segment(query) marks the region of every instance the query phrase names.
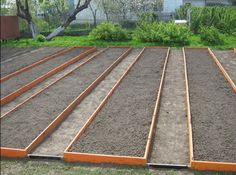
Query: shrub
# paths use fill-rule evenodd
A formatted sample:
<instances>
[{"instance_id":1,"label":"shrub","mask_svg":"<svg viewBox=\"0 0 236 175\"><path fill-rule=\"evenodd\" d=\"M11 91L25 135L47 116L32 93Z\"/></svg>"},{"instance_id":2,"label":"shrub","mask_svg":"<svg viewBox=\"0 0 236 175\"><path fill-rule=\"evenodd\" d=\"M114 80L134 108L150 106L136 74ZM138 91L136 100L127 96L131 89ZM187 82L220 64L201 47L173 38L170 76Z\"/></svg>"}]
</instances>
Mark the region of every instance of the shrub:
<instances>
[{"instance_id":1,"label":"shrub","mask_svg":"<svg viewBox=\"0 0 236 175\"><path fill-rule=\"evenodd\" d=\"M205 44L212 45L219 45L224 43L222 37L221 39L219 31L216 28L212 26L213 27L201 27L200 32L200 37L203 43L204 42Z\"/></svg>"},{"instance_id":2,"label":"shrub","mask_svg":"<svg viewBox=\"0 0 236 175\"><path fill-rule=\"evenodd\" d=\"M182 19L186 19L188 9L191 8L191 30L195 33L199 33L200 31L200 26L209 26L207 27L213 26L219 30L222 33L232 34L232 33L236 32L236 8L234 7L216 7L218 6L212 7L196 7L186 6L186 5L175 11L177 12L177 16Z\"/></svg>"},{"instance_id":3,"label":"shrub","mask_svg":"<svg viewBox=\"0 0 236 175\"><path fill-rule=\"evenodd\" d=\"M125 40L129 39L129 37L127 31L123 29L122 28L119 24L115 24L110 22L103 22L90 32L90 36L95 39L109 41L114 41Z\"/></svg>"},{"instance_id":4,"label":"shrub","mask_svg":"<svg viewBox=\"0 0 236 175\"><path fill-rule=\"evenodd\" d=\"M36 36L36 41L41 42L45 42L46 41L46 37L44 35L40 34Z\"/></svg>"},{"instance_id":5,"label":"shrub","mask_svg":"<svg viewBox=\"0 0 236 175\"><path fill-rule=\"evenodd\" d=\"M133 38L134 36L134 38L143 42L156 42L164 44L175 45L185 45L189 43L189 40L190 32L187 26L178 25L172 22L167 23L159 22L161 23L156 22L150 23L143 22L141 23L140 23L134 32Z\"/></svg>"}]
</instances>

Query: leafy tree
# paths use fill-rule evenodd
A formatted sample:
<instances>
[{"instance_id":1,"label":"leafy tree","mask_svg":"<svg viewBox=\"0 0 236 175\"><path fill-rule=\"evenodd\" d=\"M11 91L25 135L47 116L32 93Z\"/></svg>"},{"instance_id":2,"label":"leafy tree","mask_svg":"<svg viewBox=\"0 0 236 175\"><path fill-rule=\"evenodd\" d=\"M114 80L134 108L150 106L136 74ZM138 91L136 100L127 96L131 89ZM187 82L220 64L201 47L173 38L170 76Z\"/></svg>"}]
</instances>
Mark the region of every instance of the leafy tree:
<instances>
[{"instance_id":1,"label":"leafy tree","mask_svg":"<svg viewBox=\"0 0 236 175\"><path fill-rule=\"evenodd\" d=\"M76 19L76 15L80 12L87 8L88 8L89 4L90 4L91 0L78 0L78 2L74 10L69 15L63 23L51 33L47 36L47 40L51 40L52 38L56 36L63 31L64 31L64 29L68 27L70 23Z\"/></svg>"}]
</instances>

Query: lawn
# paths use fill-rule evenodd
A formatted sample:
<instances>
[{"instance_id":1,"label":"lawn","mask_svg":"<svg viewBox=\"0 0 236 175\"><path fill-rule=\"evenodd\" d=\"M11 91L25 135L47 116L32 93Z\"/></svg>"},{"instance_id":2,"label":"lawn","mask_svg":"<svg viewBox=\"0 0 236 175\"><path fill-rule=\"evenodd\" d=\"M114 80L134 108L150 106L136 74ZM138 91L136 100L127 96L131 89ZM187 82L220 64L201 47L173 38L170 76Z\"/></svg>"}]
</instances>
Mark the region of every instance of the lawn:
<instances>
[{"instance_id":1,"label":"lawn","mask_svg":"<svg viewBox=\"0 0 236 175\"><path fill-rule=\"evenodd\" d=\"M62 175L60 174L67 175L78 175L82 174L91 175L221 175L232 174L234 173L212 172L202 172L183 169L182 170L168 169L150 169L142 167L138 167L106 165L83 164L75 163L65 163L61 161L30 160L27 159L23 160L11 160L5 159L1 161L1 174L6 175L32 175L30 174L39 175L55 175L53 174Z\"/></svg>"},{"instance_id":2,"label":"lawn","mask_svg":"<svg viewBox=\"0 0 236 175\"><path fill-rule=\"evenodd\" d=\"M32 47L53 46L63 46L67 47L72 46L79 46L77 45L84 46L95 46L99 47L116 46L130 46L135 47L154 46L161 46L161 44L159 43L143 43L135 40L121 41L117 42L113 41L107 41L95 40L88 36L59 36L50 41L40 42L39 42L33 39L20 39L19 41L15 40L9 40L9 41L5 43L1 43L3 48L4 47ZM212 48L217 49L231 49L235 47L236 47L236 37L234 36L224 36L224 45L209 46ZM194 35L190 37L190 42L189 46L195 46L199 47L200 46L202 47L207 46L202 43L200 38L198 35ZM182 46L174 45L171 47L180 47Z\"/></svg>"}]
</instances>

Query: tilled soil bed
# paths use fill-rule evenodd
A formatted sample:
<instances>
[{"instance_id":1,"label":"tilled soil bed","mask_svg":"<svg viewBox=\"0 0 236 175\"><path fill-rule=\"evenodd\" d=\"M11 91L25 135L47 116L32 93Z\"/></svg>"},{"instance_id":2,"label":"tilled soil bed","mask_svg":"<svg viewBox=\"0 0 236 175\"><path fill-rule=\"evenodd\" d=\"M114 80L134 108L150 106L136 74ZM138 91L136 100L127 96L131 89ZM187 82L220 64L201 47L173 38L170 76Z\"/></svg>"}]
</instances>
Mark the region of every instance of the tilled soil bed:
<instances>
[{"instance_id":1,"label":"tilled soil bed","mask_svg":"<svg viewBox=\"0 0 236 175\"><path fill-rule=\"evenodd\" d=\"M62 55L52 59L29 70L18 75L8 80L1 83L1 98L2 98L13 92L23 86L29 83L35 79L43 75L64 63L72 59L77 56L83 52L84 52L88 49L84 48L75 48L67 52ZM81 61L82 61L82 59L78 60Z\"/></svg>"},{"instance_id":2,"label":"tilled soil bed","mask_svg":"<svg viewBox=\"0 0 236 175\"><path fill-rule=\"evenodd\" d=\"M2 62L12 57L18 56L25 53L30 52L37 49L38 48L30 48L32 47L26 48L2 48L1 46L1 62Z\"/></svg>"},{"instance_id":3,"label":"tilled soil bed","mask_svg":"<svg viewBox=\"0 0 236 175\"><path fill-rule=\"evenodd\" d=\"M110 98L106 104L86 131L82 135L71 147L70 151L76 152L100 154L118 155L143 157L144 154L153 114L156 99L167 50L168 49L154 48L147 48L138 62L134 66Z\"/></svg>"},{"instance_id":4,"label":"tilled soil bed","mask_svg":"<svg viewBox=\"0 0 236 175\"><path fill-rule=\"evenodd\" d=\"M236 96L228 82L225 79L212 58L210 56L207 50L191 49L186 49L187 72L188 74L189 87L193 134L193 140L194 160L222 162L236 162L236 126L235 128L236 120Z\"/></svg>"},{"instance_id":5,"label":"tilled soil bed","mask_svg":"<svg viewBox=\"0 0 236 175\"><path fill-rule=\"evenodd\" d=\"M99 76L103 72L120 56L128 49L124 48L111 48L106 51L84 65L75 71L71 74L44 91L38 96L32 99L23 105L15 111L4 117L1 121L1 147L24 148L30 144L56 117Z\"/></svg>"},{"instance_id":6,"label":"tilled soil bed","mask_svg":"<svg viewBox=\"0 0 236 175\"><path fill-rule=\"evenodd\" d=\"M3 77L22 68L32 64L42 59L47 56L51 55L58 52L59 51L63 50L65 48L59 47L48 47L46 48L41 48L34 50L30 51L30 52L15 56L12 58L10 58L1 63L1 77ZM11 52L10 50L9 52Z\"/></svg>"}]
</instances>

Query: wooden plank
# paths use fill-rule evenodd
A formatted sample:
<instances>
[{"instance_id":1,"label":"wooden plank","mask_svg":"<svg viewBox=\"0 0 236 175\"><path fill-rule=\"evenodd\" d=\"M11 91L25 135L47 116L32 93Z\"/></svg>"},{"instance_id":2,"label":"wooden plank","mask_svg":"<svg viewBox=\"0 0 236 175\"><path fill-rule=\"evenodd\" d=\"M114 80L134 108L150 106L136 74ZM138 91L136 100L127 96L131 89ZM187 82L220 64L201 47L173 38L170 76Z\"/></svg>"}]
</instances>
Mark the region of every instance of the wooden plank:
<instances>
[{"instance_id":1,"label":"wooden plank","mask_svg":"<svg viewBox=\"0 0 236 175\"><path fill-rule=\"evenodd\" d=\"M189 89L188 81L187 68L186 59L185 50L186 49L182 48L184 61L184 65L185 79L186 96L186 107L187 111L188 123L189 139L189 157L190 155L189 159L190 165L193 160L193 142L192 127L191 110L190 104Z\"/></svg>"},{"instance_id":2,"label":"wooden plank","mask_svg":"<svg viewBox=\"0 0 236 175\"><path fill-rule=\"evenodd\" d=\"M208 51L214 61L224 76L224 77L229 83L233 89L233 90L236 94L236 86L235 84L229 75L220 62L210 48L208 48Z\"/></svg>"}]
</instances>

